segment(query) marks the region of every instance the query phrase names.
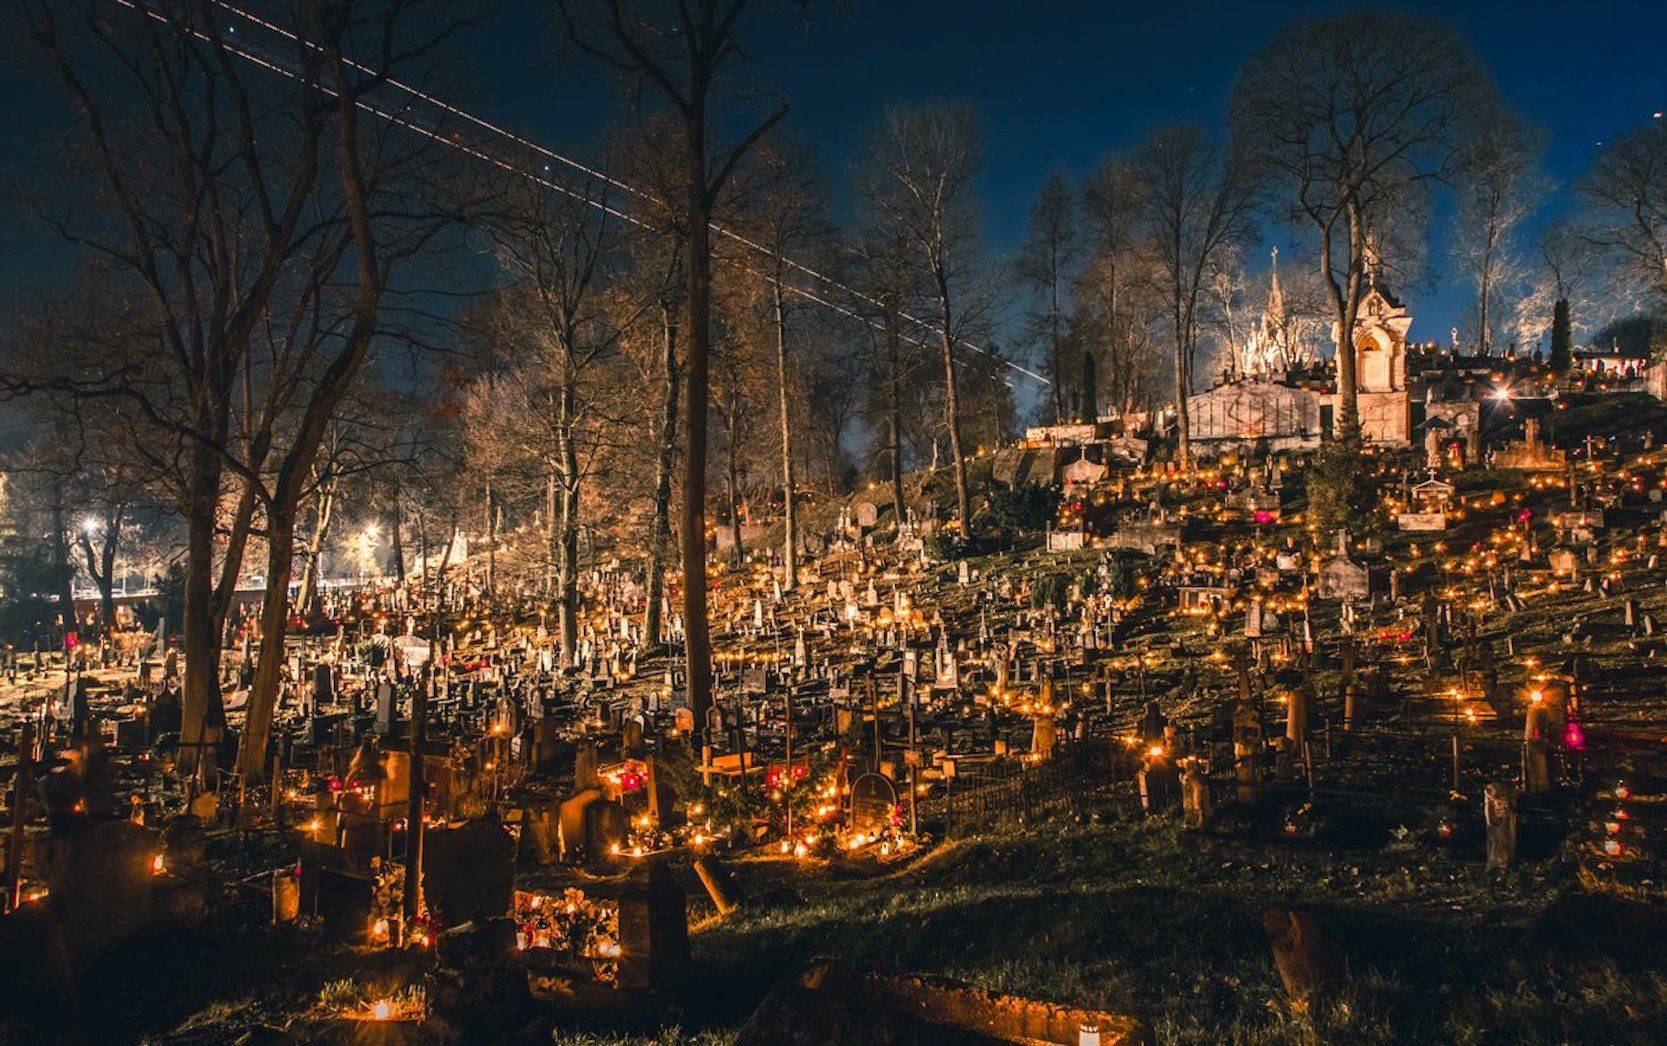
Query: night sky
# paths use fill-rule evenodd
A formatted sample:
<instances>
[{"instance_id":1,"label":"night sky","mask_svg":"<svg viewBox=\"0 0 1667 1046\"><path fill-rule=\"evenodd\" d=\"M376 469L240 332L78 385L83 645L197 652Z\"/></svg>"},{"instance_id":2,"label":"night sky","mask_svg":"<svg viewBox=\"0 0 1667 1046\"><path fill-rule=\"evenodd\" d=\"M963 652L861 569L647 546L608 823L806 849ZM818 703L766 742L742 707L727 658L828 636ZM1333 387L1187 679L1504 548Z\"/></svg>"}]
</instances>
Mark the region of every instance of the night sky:
<instances>
[{"instance_id":1,"label":"night sky","mask_svg":"<svg viewBox=\"0 0 1667 1046\"><path fill-rule=\"evenodd\" d=\"M1127 148L1153 123L1184 118L1221 125L1226 95L1244 58L1293 17L1327 13L1338 6L1312 2L1106 3L1076 2L853 0L847 4L775 5L754 19L744 38L751 56L742 78L769 93L737 107L740 114L765 111L777 96L792 106L785 133L818 149L844 208L850 176L886 102L954 97L971 103L983 117L988 157L981 191L989 246L998 257L1017 247L1034 190L1054 168L1079 176L1109 152ZM1548 173L1563 185L1577 177L1597 144L1667 105L1667 1L1647 0L1397 3L1454 20L1493 69L1508 99L1549 134ZM503 0L494 21L459 45L456 67L469 106L558 150L593 158L603 130L627 117L616 81L591 60L558 54L555 24L546 0ZM15 102L8 120L15 145L1 162L24 184L41 173L35 139L68 121L55 85L14 58L0 80ZM1449 273L1438 226L1426 286L1406 288L1417 322L1412 337L1444 340L1465 306L1467 292ZM0 239L0 293L21 289L58 271L46 238L26 215L12 210Z\"/></svg>"}]
</instances>

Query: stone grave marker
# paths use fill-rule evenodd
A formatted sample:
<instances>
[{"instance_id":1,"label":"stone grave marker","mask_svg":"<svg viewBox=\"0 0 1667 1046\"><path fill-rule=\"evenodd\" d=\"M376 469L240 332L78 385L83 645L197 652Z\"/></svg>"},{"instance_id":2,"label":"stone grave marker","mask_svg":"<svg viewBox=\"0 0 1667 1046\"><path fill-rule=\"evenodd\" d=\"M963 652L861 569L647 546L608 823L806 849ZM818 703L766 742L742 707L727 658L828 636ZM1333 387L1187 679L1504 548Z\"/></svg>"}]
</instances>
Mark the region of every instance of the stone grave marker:
<instances>
[{"instance_id":1,"label":"stone grave marker","mask_svg":"<svg viewBox=\"0 0 1667 1046\"><path fill-rule=\"evenodd\" d=\"M386 736L392 734L395 716L395 691L391 684L385 681L377 686L375 693L375 718L374 729L376 733Z\"/></svg>"},{"instance_id":2,"label":"stone grave marker","mask_svg":"<svg viewBox=\"0 0 1667 1046\"><path fill-rule=\"evenodd\" d=\"M617 983L621 989L665 991L677 988L690 973L692 965L688 936L686 898L662 861L643 862L632 871L629 882L619 901L619 939L621 951Z\"/></svg>"},{"instance_id":3,"label":"stone grave marker","mask_svg":"<svg viewBox=\"0 0 1667 1046\"><path fill-rule=\"evenodd\" d=\"M560 805L558 812L558 839L560 855L564 860L575 860L584 854L586 846L587 811L590 806L603 800L600 789L592 787L580 791Z\"/></svg>"},{"instance_id":4,"label":"stone grave marker","mask_svg":"<svg viewBox=\"0 0 1667 1046\"><path fill-rule=\"evenodd\" d=\"M426 901L440 916L442 923L453 926L469 920L507 915L510 907L514 871L515 841L495 816L466 822L458 828L432 830L427 834L423 855L423 890Z\"/></svg>"},{"instance_id":5,"label":"stone grave marker","mask_svg":"<svg viewBox=\"0 0 1667 1046\"><path fill-rule=\"evenodd\" d=\"M890 826L898 801L896 788L892 781L878 773L866 773L856 779L851 786L852 831L865 835L872 834Z\"/></svg>"}]
</instances>

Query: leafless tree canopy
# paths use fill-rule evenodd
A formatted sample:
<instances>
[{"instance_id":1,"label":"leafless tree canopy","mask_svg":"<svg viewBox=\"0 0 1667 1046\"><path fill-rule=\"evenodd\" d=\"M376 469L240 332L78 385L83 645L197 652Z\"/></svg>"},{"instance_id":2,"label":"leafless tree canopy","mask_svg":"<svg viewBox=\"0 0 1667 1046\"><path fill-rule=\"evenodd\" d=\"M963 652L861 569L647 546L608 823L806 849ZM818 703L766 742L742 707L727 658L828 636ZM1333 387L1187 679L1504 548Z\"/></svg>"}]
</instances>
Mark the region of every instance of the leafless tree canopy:
<instances>
[{"instance_id":1,"label":"leafless tree canopy","mask_svg":"<svg viewBox=\"0 0 1667 1046\"><path fill-rule=\"evenodd\" d=\"M1650 292L1658 307L1667 304L1667 125L1658 119L1624 134L1600 150L1580 188L1592 210L1589 234L1593 241L1612 252L1630 279Z\"/></svg>"},{"instance_id":2,"label":"leafless tree canopy","mask_svg":"<svg viewBox=\"0 0 1667 1046\"><path fill-rule=\"evenodd\" d=\"M1459 147L1479 116L1495 110L1492 78L1453 29L1425 16L1363 10L1328 19L1296 22L1248 59L1229 100L1229 119L1240 146L1272 171L1292 214L1318 236L1316 259L1338 323L1339 426L1351 429L1358 421L1353 354L1346 349L1366 280L1370 244L1424 183L1445 178L1457 169Z\"/></svg>"}]
</instances>

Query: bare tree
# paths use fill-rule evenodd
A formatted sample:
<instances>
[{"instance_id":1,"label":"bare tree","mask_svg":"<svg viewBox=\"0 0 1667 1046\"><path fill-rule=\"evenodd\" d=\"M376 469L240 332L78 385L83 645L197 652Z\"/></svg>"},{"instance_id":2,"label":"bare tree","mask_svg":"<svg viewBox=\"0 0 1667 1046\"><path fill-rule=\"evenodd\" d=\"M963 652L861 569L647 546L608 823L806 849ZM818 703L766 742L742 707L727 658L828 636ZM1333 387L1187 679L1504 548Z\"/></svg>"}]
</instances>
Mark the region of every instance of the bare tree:
<instances>
[{"instance_id":1,"label":"bare tree","mask_svg":"<svg viewBox=\"0 0 1667 1046\"><path fill-rule=\"evenodd\" d=\"M1579 187L1590 208L1585 225L1588 237L1615 254L1628 278L1654 295L1659 304L1667 304L1667 122L1656 120L1621 135L1597 152Z\"/></svg>"},{"instance_id":2,"label":"bare tree","mask_svg":"<svg viewBox=\"0 0 1667 1046\"><path fill-rule=\"evenodd\" d=\"M1054 172L1044 183L1031 207L1026 239L1015 264L1015 275L1034 302L1029 318L1031 334L1045 341L1048 347L1051 404L1054 424L1063 424L1081 398L1068 395L1067 390L1079 383L1068 376L1066 355L1068 295L1078 247L1078 210L1070 184L1062 172Z\"/></svg>"},{"instance_id":3,"label":"bare tree","mask_svg":"<svg viewBox=\"0 0 1667 1046\"><path fill-rule=\"evenodd\" d=\"M1091 253L1081 275L1077 295L1079 329L1101 347L1105 365L1094 368L1103 376L1110 400L1120 416L1126 416L1144 401L1153 360L1150 332L1161 305L1156 294L1155 252L1143 220L1140 178L1126 160L1114 157L1105 161L1088 176L1082 191L1082 211ZM1097 388L1087 392L1097 397ZM1084 352L1092 351L1085 341Z\"/></svg>"},{"instance_id":4,"label":"bare tree","mask_svg":"<svg viewBox=\"0 0 1667 1046\"><path fill-rule=\"evenodd\" d=\"M92 146L92 175L101 182L104 209L89 221L70 211L46 216L68 239L106 258L148 301L154 349L104 361L101 374L72 377L77 392L125 398L147 415L154 439L135 443L135 452L168 478L187 523L183 737L187 765L198 765L222 718L216 680L221 625L257 507L265 509L269 562L262 663L244 737L244 769L259 776L280 664L293 517L329 416L365 361L392 257L378 235L376 187L399 163L360 127L359 100L466 20L456 19L422 43L407 35L416 0L315 3L301 9L297 36L263 44L266 63L287 73L279 81L245 61L219 7L209 4L113 11L106 4L78 2L26 4L29 32L74 100ZM226 548L216 549L217 518L229 475L244 489ZM377 54L385 68L369 74L346 54ZM275 449L280 417L287 446Z\"/></svg>"},{"instance_id":5,"label":"bare tree","mask_svg":"<svg viewBox=\"0 0 1667 1046\"><path fill-rule=\"evenodd\" d=\"M909 390L919 371L917 347L902 332L902 314L914 304L922 289L919 268L913 263L913 247L904 231L886 221L883 213L871 213L854 248L851 268L861 295L851 306L868 320L864 335L870 346L866 386L869 398L865 409L871 425L881 433L881 451L885 459L885 475L892 502L894 522L900 539L907 508L903 481L904 413Z\"/></svg>"},{"instance_id":6,"label":"bare tree","mask_svg":"<svg viewBox=\"0 0 1667 1046\"><path fill-rule=\"evenodd\" d=\"M689 704L697 722L704 725L711 698L711 648L707 607L705 523L712 287L711 219L725 186L741 157L787 114L782 105L725 154L713 155L710 103L726 65L737 55L736 30L750 0L681 0L646 11L648 5L619 0L557 0L566 35L575 46L628 78L636 95L650 84L673 110L682 130L684 200L670 214L683 242L686 311L686 427L681 538L682 580Z\"/></svg>"},{"instance_id":7,"label":"bare tree","mask_svg":"<svg viewBox=\"0 0 1667 1046\"><path fill-rule=\"evenodd\" d=\"M1455 256L1471 275L1477 292L1474 319L1478 352L1484 356L1492 355L1495 331L1505 329L1509 303L1505 297L1520 286L1526 269L1515 241L1519 227L1538 205L1544 193L1544 182L1538 171L1538 156L1541 151L1540 137L1525 127L1510 112L1499 112L1483 122L1484 131L1467 139L1460 148L1458 163Z\"/></svg>"},{"instance_id":8,"label":"bare tree","mask_svg":"<svg viewBox=\"0 0 1667 1046\"><path fill-rule=\"evenodd\" d=\"M1336 331L1340 430L1358 429L1358 399L1352 338L1358 308L1366 289L1371 240L1419 183L1439 178L1451 170L1470 117L1485 109L1494 112L1492 78L1450 27L1425 15L1364 11L1293 23L1248 59L1229 100L1229 119L1239 145L1279 174L1295 217L1310 224L1318 238L1316 262L1332 302Z\"/></svg>"},{"instance_id":9,"label":"bare tree","mask_svg":"<svg viewBox=\"0 0 1667 1046\"><path fill-rule=\"evenodd\" d=\"M52 541L54 552L80 551L80 569L99 591L99 627L105 633L117 627L114 594L117 567L134 510L152 501L151 483L155 476L127 450L134 433L149 429L141 412L123 398L105 397L90 403L74 383L80 373L73 360L105 361L146 350L151 344L143 311L121 287L113 286L107 266L94 263L81 279L15 311L0 384L48 391L9 416L24 421L24 430L33 433L28 455L20 459L13 471L41 473L52 478L49 499L61 531ZM59 599L72 599L67 575ZM75 625L66 603L65 625Z\"/></svg>"},{"instance_id":10,"label":"bare tree","mask_svg":"<svg viewBox=\"0 0 1667 1046\"><path fill-rule=\"evenodd\" d=\"M1603 281L1605 248L1588 237L1581 229L1571 222L1560 222L1546 229L1538 240L1534 264L1528 269L1528 291L1514 305L1513 331L1520 345L1536 345L1551 332L1559 306L1568 313L1570 322L1588 329L1613 316L1602 311L1600 289Z\"/></svg>"},{"instance_id":11,"label":"bare tree","mask_svg":"<svg viewBox=\"0 0 1667 1046\"><path fill-rule=\"evenodd\" d=\"M873 152L872 166L865 188L871 207L912 242L922 274L934 297L944 379L945 420L954 473L958 518L964 534L972 524L957 374L957 332L967 324L973 313L963 295L971 278L977 243L973 183L982 160L982 141L971 108L951 102L888 107Z\"/></svg>"},{"instance_id":12,"label":"bare tree","mask_svg":"<svg viewBox=\"0 0 1667 1046\"><path fill-rule=\"evenodd\" d=\"M803 150L779 145L759 151L752 166L749 196L752 202L749 225L756 229L757 241L768 250L768 304L773 340L782 474L784 542L783 546L784 584L789 590L797 584L800 535L795 464L797 448L792 399L797 365L791 358L789 324L791 308L787 286L787 257L806 257L825 242L831 230L822 216L822 188L815 179L812 158Z\"/></svg>"},{"instance_id":13,"label":"bare tree","mask_svg":"<svg viewBox=\"0 0 1667 1046\"><path fill-rule=\"evenodd\" d=\"M1162 274L1160 289L1166 305L1174 339L1174 369L1179 461L1183 469L1191 466L1190 421L1187 401L1192 392L1195 357L1212 272L1223 267L1227 254L1248 231L1247 226L1255 201L1255 180L1246 158L1194 125L1170 125L1153 130L1136 151L1132 163L1141 187L1142 208Z\"/></svg>"},{"instance_id":14,"label":"bare tree","mask_svg":"<svg viewBox=\"0 0 1667 1046\"><path fill-rule=\"evenodd\" d=\"M578 561L581 489L601 447L597 429L604 424L595 390L600 365L616 351L622 330L631 320L604 309L603 294L617 257L605 213L583 201L535 190L515 195L515 204L494 231L501 266L514 282L497 314L505 343L513 347L517 357L488 394L494 402L483 409L499 418L501 425L478 427L488 438L509 438L511 454L533 452L554 481L557 501L549 518L552 556L556 566L558 634L562 664L573 664L579 610ZM525 438L528 424L537 438Z\"/></svg>"}]
</instances>

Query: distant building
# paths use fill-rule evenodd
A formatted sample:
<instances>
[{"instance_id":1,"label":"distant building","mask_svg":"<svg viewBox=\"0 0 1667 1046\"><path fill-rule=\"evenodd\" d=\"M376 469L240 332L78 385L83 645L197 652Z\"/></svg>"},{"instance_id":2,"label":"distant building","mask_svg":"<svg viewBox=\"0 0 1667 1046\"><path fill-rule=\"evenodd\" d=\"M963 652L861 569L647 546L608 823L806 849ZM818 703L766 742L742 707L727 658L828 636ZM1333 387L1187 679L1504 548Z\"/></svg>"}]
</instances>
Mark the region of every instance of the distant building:
<instances>
[{"instance_id":1,"label":"distant building","mask_svg":"<svg viewBox=\"0 0 1667 1046\"><path fill-rule=\"evenodd\" d=\"M1623 347L1617 342L1612 342L1608 348L1593 346L1577 349L1573 354L1576 367L1586 373L1613 378L1630 379L1642 376L1651 364L1648 349Z\"/></svg>"},{"instance_id":2,"label":"distant building","mask_svg":"<svg viewBox=\"0 0 1667 1046\"><path fill-rule=\"evenodd\" d=\"M1279 342L1280 332L1290 332L1275 269L1264 316L1249 345L1238 356L1240 373L1209 391L1187 398L1191 440L1201 452L1237 449L1249 444L1269 451L1313 448L1333 430L1338 398L1334 371L1314 367L1299 355L1289 354L1290 341ZM1408 309L1381 284L1372 265L1349 342L1355 354L1355 376L1360 425L1367 440L1388 446L1408 446L1421 436L1425 417L1438 417L1459 430L1480 424L1480 407L1472 383L1409 377L1407 335L1413 321ZM1333 326L1334 343L1342 340Z\"/></svg>"}]
</instances>

